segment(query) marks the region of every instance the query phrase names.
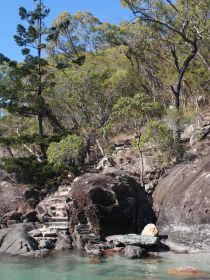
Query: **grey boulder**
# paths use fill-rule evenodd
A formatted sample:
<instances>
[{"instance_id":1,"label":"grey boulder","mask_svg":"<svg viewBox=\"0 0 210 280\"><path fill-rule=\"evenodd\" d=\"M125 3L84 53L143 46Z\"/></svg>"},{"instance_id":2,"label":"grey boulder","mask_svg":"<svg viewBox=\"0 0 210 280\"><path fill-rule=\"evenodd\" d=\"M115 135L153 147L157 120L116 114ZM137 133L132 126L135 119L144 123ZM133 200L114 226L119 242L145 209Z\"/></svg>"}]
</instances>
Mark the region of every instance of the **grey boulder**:
<instances>
[{"instance_id":1,"label":"grey boulder","mask_svg":"<svg viewBox=\"0 0 210 280\"><path fill-rule=\"evenodd\" d=\"M7 228L9 229L4 229L0 230L0 254L19 255L21 255L38 250L38 243L35 239L28 235L27 231L23 228Z\"/></svg>"},{"instance_id":2,"label":"grey boulder","mask_svg":"<svg viewBox=\"0 0 210 280\"><path fill-rule=\"evenodd\" d=\"M112 243L116 245L122 244L127 245L134 245L146 247L150 247L158 244L158 237L140 235L136 234L128 234L126 235L115 235L106 237L107 242Z\"/></svg>"},{"instance_id":3,"label":"grey boulder","mask_svg":"<svg viewBox=\"0 0 210 280\"><path fill-rule=\"evenodd\" d=\"M125 247L124 256L130 259L135 259L142 258L146 256L145 249L144 251L141 247L137 246L133 246L129 245Z\"/></svg>"}]
</instances>

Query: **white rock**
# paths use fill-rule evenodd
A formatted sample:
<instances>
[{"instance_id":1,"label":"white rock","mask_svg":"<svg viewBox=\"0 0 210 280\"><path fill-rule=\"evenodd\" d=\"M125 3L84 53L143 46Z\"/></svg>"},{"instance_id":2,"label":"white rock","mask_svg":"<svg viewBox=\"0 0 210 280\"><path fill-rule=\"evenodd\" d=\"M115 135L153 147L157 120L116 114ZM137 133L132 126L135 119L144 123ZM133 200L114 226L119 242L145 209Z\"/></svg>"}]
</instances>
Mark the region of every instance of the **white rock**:
<instances>
[{"instance_id":1,"label":"white rock","mask_svg":"<svg viewBox=\"0 0 210 280\"><path fill-rule=\"evenodd\" d=\"M157 227L153 224L147 224L144 228L141 234L141 235L150 236L157 237L159 232L158 231Z\"/></svg>"}]
</instances>

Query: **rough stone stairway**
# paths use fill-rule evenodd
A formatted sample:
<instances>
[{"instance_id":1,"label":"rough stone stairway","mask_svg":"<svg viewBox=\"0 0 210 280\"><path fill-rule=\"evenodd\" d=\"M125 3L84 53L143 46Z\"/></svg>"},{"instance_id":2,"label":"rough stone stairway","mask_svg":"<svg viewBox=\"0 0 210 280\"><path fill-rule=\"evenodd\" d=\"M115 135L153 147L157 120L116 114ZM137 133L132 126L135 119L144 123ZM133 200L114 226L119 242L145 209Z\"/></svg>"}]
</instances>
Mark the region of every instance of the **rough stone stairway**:
<instances>
[{"instance_id":1,"label":"rough stone stairway","mask_svg":"<svg viewBox=\"0 0 210 280\"><path fill-rule=\"evenodd\" d=\"M71 189L71 185L61 185L56 192L45 198L37 207L37 212L38 212L41 217L42 215L43 223L44 225L51 230L68 230L69 225L68 221L68 217L66 207L66 202L68 198L68 195Z\"/></svg>"},{"instance_id":2,"label":"rough stone stairway","mask_svg":"<svg viewBox=\"0 0 210 280\"><path fill-rule=\"evenodd\" d=\"M70 237L69 224L69 219L67 211L67 201L69 206L72 204L69 200L69 193L71 189L71 185L61 185L56 192L50 195L40 202L36 209L43 223L43 227L30 233L32 237L38 241L42 246L53 247L57 240L62 234L62 239L66 239L68 243L68 237ZM100 241L100 235L93 233L91 226L87 220L84 213L79 215L79 224L75 226L74 231L72 235L74 247L78 249L82 249L86 243L90 242L92 243L96 243Z\"/></svg>"}]
</instances>

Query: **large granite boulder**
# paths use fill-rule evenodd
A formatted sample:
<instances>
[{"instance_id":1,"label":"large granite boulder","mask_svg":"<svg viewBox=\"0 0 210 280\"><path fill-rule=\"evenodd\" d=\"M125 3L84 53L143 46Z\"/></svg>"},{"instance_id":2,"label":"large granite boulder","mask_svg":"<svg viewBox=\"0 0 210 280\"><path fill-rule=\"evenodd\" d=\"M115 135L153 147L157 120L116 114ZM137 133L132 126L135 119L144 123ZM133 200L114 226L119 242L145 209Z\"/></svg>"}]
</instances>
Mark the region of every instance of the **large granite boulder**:
<instances>
[{"instance_id":1,"label":"large granite boulder","mask_svg":"<svg viewBox=\"0 0 210 280\"><path fill-rule=\"evenodd\" d=\"M159 226L174 225L193 225L210 224L210 160L208 156L205 160L197 160L192 162L180 164L173 167L167 175L160 179L153 195L154 207L157 218L157 223Z\"/></svg>"},{"instance_id":2,"label":"large granite boulder","mask_svg":"<svg viewBox=\"0 0 210 280\"><path fill-rule=\"evenodd\" d=\"M82 176L73 183L72 188L69 194L68 205L68 210L70 229L70 234L73 240L73 244L75 248L80 249L84 248L85 244L89 242L96 242L103 239L107 236L117 234L140 233L146 224L155 222L155 216L146 193L134 179L125 175L124 173L112 170L109 174L108 170L105 174L94 174L90 173Z\"/></svg>"},{"instance_id":3,"label":"large granite boulder","mask_svg":"<svg viewBox=\"0 0 210 280\"><path fill-rule=\"evenodd\" d=\"M0 254L16 255L20 255L24 256L26 253L27 255L32 254L32 256L37 249L38 251L38 242L27 233L28 230L26 225L22 224L17 226L5 229L0 230Z\"/></svg>"}]
</instances>

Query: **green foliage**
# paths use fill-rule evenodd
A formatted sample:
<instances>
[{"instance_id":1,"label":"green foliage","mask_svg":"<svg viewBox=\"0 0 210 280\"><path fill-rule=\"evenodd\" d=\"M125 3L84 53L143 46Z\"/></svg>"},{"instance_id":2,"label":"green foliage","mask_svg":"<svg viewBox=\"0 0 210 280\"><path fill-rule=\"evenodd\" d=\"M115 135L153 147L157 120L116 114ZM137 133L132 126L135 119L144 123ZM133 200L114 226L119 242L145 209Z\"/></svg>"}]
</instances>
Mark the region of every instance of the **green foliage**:
<instances>
[{"instance_id":1,"label":"green foliage","mask_svg":"<svg viewBox=\"0 0 210 280\"><path fill-rule=\"evenodd\" d=\"M157 103L151 101L150 98L143 93L138 93L131 97L123 97L119 98L118 102L114 105L113 109L116 113L121 114L133 114L134 118L137 113L142 116L146 116L152 114L155 110L157 106Z\"/></svg>"},{"instance_id":2,"label":"green foliage","mask_svg":"<svg viewBox=\"0 0 210 280\"><path fill-rule=\"evenodd\" d=\"M67 12L62 12L53 23L52 27L50 28L50 32L48 38L48 42L47 47L48 53L51 57L57 63L65 63L74 62L80 65L82 65L84 61L85 57L84 55L86 51L95 51L97 43L99 39L97 28L101 23L98 19L88 12L77 12L76 14L72 15Z\"/></svg>"},{"instance_id":3,"label":"green foliage","mask_svg":"<svg viewBox=\"0 0 210 280\"><path fill-rule=\"evenodd\" d=\"M35 157L31 157L23 158L25 157L21 158L5 158L3 161L2 168L3 168L9 173L15 173L16 176L18 180L33 187L39 186L43 186L52 178L56 175L56 173L51 165L50 165L46 163L41 163L37 161Z\"/></svg>"},{"instance_id":4,"label":"green foliage","mask_svg":"<svg viewBox=\"0 0 210 280\"><path fill-rule=\"evenodd\" d=\"M175 159L179 159L180 158L183 151L182 151L181 147L177 145L174 141L173 132L173 130L169 128L166 124L159 120L152 120L150 121L149 121L139 138L135 139L132 143L133 147L137 147L146 153L148 152L152 152L154 157L158 158L159 161L168 163Z\"/></svg>"},{"instance_id":5,"label":"green foliage","mask_svg":"<svg viewBox=\"0 0 210 280\"><path fill-rule=\"evenodd\" d=\"M120 126L125 128L136 133L137 134L139 134L141 129L146 123L150 118L157 116L160 114L160 105L156 102L152 101L146 94L142 93L138 93L133 96L120 97L117 102L113 107L113 111L111 120L109 121L114 125L112 126L117 126L118 130L120 129ZM123 122L119 121L123 119Z\"/></svg>"},{"instance_id":6,"label":"green foliage","mask_svg":"<svg viewBox=\"0 0 210 280\"><path fill-rule=\"evenodd\" d=\"M4 112L0 125L0 143L10 154L20 152L36 155L37 160L46 158L46 150L49 144L48 159L55 170L67 169L78 170L83 166L84 144L79 135L85 136L91 144L98 138L105 151L108 140L119 133L141 135L136 144L145 152L147 147L160 157L173 158L180 154L180 147L173 142L173 133L178 132L199 113L200 107L208 103L209 97L209 22L210 0L175 1L121 0L122 5L131 9L138 20L132 22L122 22L118 25L102 22L88 12L79 12L73 15L63 12L54 22L50 28L46 28L44 22L50 11L37 1L33 12L21 7L18 14L25 24L17 26L16 42L21 48L24 58L23 62L17 63L0 54L0 107ZM23 177L28 177L20 171L30 163L25 159L16 159L15 163L7 162L8 169L15 170ZM37 165L32 161L34 168L44 172L45 165ZM179 91L180 107L175 102L176 91ZM193 58L183 74L183 69L191 56ZM47 53L47 57L43 57L43 51ZM63 138L70 133L74 135Z\"/></svg>"},{"instance_id":7,"label":"green foliage","mask_svg":"<svg viewBox=\"0 0 210 280\"><path fill-rule=\"evenodd\" d=\"M65 138L63 138L60 142L56 143L55 142L50 144L48 148L47 153L49 163L53 165L54 169L57 170L67 169L73 171L71 172L76 172L80 170L83 166L84 162L84 142L82 138L76 135L70 135Z\"/></svg>"},{"instance_id":8,"label":"green foliage","mask_svg":"<svg viewBox=\"0 0 210 280\"><path fill-rule=\"evenodd\" d=\"M89 54L82 66L74 65L65 69L65 74L58 72L57 77L58 82L56 83L54 94L51 95L51 105L59 115L61 120L65 121L65 125L69 127L69 131L73 127L83 133L88 133L88 131L93 130L103 129L111 114L113 106L117 101L119 97L135 93L139 86L137 74L130 64L127 63L127 60L123 53L124 49L123 47L116 47L118 48L107 49L96 56Z\"/></svg>"},{"instance_id":9,"label":"green foliage","mask_svg":"<svg viewBox=\"0 0 210 280\"><path fill-rule=\"evenodd\" d=\"M140 142L142 146L143 146L149 142L154 145L158 150L159 148L163 154L165 150L172 149L174 141L173 140L173 133L171 129L165 124L160 121L156 120L153 120L149 122L147 127L146 128L143 132L141 136Z\"/></svg>"}]
</instances>

